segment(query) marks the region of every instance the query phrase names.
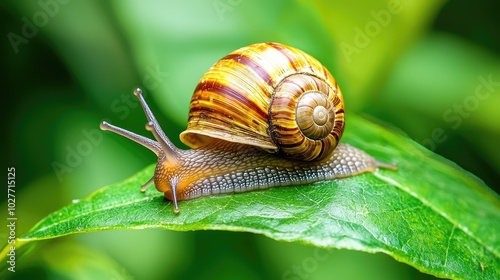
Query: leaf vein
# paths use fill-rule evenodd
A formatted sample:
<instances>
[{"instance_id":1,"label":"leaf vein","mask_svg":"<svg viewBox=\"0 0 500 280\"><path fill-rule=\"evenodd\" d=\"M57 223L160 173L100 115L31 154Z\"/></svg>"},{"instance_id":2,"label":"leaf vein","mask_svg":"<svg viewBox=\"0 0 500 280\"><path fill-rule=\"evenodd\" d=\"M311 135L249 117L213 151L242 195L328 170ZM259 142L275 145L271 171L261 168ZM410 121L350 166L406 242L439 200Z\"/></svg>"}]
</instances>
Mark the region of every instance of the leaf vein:
<instances>
[{"instance_id":1,"label":"leaf vein","mask_svg":"<svg viewBox=\"0 0 500 280\"><path fill-rule=\"evenodd\" d=\"M498 257L500 257L500 252L498 252L493 248L487 245L480 239L472 233L464 226L459 223L444 212L439 209L435 208L431 203L417 194L406 188L393 179L383 175L379 172L375 172L374 175L380 179L386 182L395 186L421 201L425 205L440 215L447 220L453 225L457 227L467 235L473 239L480 244L480 245L493 254Z\"/></svg>"}]
</instances>

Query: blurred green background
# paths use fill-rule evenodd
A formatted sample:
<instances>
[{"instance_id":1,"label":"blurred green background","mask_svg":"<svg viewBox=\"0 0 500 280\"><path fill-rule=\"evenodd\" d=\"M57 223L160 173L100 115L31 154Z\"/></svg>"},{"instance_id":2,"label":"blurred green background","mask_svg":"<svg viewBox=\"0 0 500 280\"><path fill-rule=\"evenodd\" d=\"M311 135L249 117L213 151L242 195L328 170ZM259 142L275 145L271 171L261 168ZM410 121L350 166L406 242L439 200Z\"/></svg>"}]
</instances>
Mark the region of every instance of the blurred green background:
<instances>
[{"instance_id":1,"label":"blurred green background","mask_svg":"<svg viewBox=\"0 0 500 280\"><path fill-rule=\"evenodd\" d=\"M5 86L2 127L5 167L16 167L16 188L17 234L25 232L49 213L106 185L125 179L156 160L154 154L142 147L115 135L97 130L102 119L147 136L144 114L131 94L133 87L141 87L168 136L179 144L178 135L186 125L189 100L198 80L213 63L231 51L254 42L276 41L300 48L322 61L337 79L343 91L348 111L361 115L409 137L451 160L482 179L499 193L500 169L500 25L498 1L433 0L299 1L202 0L190 1L107 1L41 0L37 1L2 1L0 7L2 43L0 71ZM433 278L383 255L344 251L324 251L298 244L280 243L255 234L224 232L172 232L164 230L102 232L69 236L39 243L31 253L17 259L17 273L1 275L20 279L30 276L51 279L393 279L426 279ZM1 220L5 221L7 209L4 190L0 213ZM7 235L2 227L0 233L2 245Z\"/></svg>"}]
</instances>

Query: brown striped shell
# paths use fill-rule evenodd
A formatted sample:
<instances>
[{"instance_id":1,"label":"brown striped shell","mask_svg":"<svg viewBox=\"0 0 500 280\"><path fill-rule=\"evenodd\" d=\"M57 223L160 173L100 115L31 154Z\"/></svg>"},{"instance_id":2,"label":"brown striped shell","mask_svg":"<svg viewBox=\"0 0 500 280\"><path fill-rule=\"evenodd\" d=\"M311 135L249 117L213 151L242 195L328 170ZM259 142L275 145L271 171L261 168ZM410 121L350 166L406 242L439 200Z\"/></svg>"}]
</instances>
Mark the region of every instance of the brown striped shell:
<instances>
[{"instance_id":1,"label":"brown striped shell","mask_svg":"<svg viewBox=\"0 0 500 280\"><path fill-rule=\"evenodd\" d=\"M256 146L271 152L279 152L291 158L306 161L318 160L327 156L335 149L344 129L344 104L341 92L335 80L325 67L309 55L297 49L279 43L260 43L241 48L224 57L212 66L199 82L192 97L187 128L180 136L181 141L192 148L198 148L207 144L216 139Z\"/></svg>"}]
</instances>

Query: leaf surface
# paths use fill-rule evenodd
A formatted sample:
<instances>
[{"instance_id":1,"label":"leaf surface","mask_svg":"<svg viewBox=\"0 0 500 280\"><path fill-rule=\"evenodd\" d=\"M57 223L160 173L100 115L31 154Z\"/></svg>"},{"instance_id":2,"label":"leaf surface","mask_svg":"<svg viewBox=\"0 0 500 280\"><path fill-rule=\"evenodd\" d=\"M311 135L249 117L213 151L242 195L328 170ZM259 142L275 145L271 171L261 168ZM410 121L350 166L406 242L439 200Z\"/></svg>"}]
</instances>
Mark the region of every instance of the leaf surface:
<instances>
[{"instance_id":1,"label":"leaf surface","mask_svg":"<svg viewBox=\"0 0 500 280\"><path fill-rule=\"evenodd\" d=\"M255 232L280 241L299 242L323 248L343 248L371 252L383 252L424 272L441 277L471 279L494 279L500 277L500 200L498 195L492 191L479 179L452 163L429 151L407 138L354 115L348 115L349 123L343 140L366 151L382 161L398 163L398 171L382 170L345 179L323 182L297 187L287 187L230 195L215 196L180 202L181 213L175 214L171 203L152 187L144 194L138 188L152 176L154 169L152 165L128 179L102 189L51 214L19 239L22 243L77 233L117 229L163 228L177 231L200 230L222 230Z\"/></svg>"}]
</instances>

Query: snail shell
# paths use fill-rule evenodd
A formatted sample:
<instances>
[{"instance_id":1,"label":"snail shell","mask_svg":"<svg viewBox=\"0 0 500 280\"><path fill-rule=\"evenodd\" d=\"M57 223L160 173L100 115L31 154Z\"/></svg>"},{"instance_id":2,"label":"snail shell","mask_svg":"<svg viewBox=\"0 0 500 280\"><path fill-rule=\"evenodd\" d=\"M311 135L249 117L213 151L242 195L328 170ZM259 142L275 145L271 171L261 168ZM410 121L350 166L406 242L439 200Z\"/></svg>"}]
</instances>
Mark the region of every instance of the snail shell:
<instances>
[{"instance_id":1,"label":"snail shell","mask_svg":"<svg viewBox=\"0 0 500 280\"><path fill-rule=\"evenodd\" d=\"M256 146L273 153L279 152L291 158L306 161L314 161L328 156L335 149L344 129L344 101L340 90L334 78L323 65L309 55L297 49L277 43L260 43L241 48L224 57L212 66L199 82L191 99L187 129L179 135L182 142L192 148L198 148L206 145L215 139L222 139L226 141Z\"/></svg>"},{"instance_id":2,"label":"snail shell","mask_svg":"<svg viewBox=\"0 0 500 280\"><path fill-rule=\"evenodd\" d=\"M395 166L378 161L361 150L339 141L345 125L343 98L337 84L329 72L314 58L297 49L276 43L261 43L242 48L226 56L214 65L203 77L196 88L191 101L188 124L188 128L180 136L182 141L193 149L179 150L164 133L138 88L133 92L139 100L148 120L146 129L152 132L154 140L104 122L100 124L101 129L114 132L140 144L154 152L159 157L154 176L140 188L144 190L154 182L158 191L163 192L166 198L173 202L175 212L179 212L178 200L188 200L207 195L236 193L282 186L292 186L352 176L365 172L374 172L378 167L395 169Z\"/></svg>"}]
</instances>

